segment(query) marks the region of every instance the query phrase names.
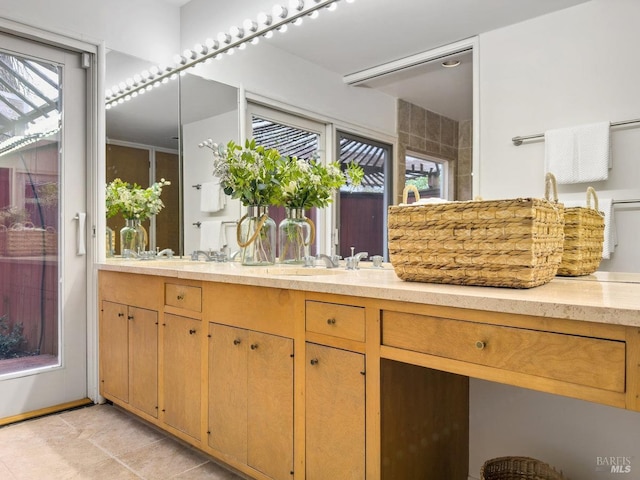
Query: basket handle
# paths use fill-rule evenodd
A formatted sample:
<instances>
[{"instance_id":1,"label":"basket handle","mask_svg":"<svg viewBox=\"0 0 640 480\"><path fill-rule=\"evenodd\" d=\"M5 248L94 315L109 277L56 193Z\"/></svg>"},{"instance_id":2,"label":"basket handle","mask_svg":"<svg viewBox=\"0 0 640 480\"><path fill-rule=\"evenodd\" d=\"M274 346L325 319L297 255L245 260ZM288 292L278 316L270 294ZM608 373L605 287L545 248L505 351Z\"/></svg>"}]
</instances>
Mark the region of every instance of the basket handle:
<instances>
[{"instance_id":1,"label":"basket handle","mask_svg":"<svg viewBox=\"0 0 640 480\"><path fill-rule=\"evenodd\" d=\"M409 192L413 192L416 202L420 201L420 196L418 188L414 185L406 185L404 189L403 190L403 204L407 204Z\"/></svg>"},{"instance_id":2,"label":"basket handle","mask_svg":"<svg viewBox=\"0 0 640 480\"><path fill-rule=\"evenodd\" d=\"M551 172L547 172L545 178L545 199L550 200L550 194L552 189L553 193L553 200L556 204L558 202L557 185L556 178Z\"/></svg>"},{"instance_id":3,"label":"basket handle","mask_svg":"<svg viewBox=\"0 0 640 480\"><path fill-rule=\"evenodd\" d=\"M594 203L594 207L593 207L596 211L600 211L599 210L598 198L595 190L593 187L589 186L587 189L586 194L586 198L587 208L591 208L591 199L593 199Z\"/></svg>"}]
</instances>

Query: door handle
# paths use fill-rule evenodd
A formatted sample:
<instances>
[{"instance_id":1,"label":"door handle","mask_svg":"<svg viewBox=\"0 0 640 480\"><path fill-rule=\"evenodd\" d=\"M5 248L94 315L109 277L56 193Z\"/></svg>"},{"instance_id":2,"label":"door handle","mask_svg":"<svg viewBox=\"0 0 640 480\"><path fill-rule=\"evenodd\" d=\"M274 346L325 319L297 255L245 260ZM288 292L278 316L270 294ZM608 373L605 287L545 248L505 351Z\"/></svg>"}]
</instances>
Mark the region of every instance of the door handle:
<instances>
[{"instance_id":1,"label":"door handle","mask_svg":"<svg viewBox=\"0 0 640 480\"><path fill-rule=\"evenodd\" d=\"M86 232L86 212L78 212L74 218L74 219L78 221L77 236L77 250L76 254L79 256L86 255L86 246L85 242Z\"/></svg>"}]
</instances>

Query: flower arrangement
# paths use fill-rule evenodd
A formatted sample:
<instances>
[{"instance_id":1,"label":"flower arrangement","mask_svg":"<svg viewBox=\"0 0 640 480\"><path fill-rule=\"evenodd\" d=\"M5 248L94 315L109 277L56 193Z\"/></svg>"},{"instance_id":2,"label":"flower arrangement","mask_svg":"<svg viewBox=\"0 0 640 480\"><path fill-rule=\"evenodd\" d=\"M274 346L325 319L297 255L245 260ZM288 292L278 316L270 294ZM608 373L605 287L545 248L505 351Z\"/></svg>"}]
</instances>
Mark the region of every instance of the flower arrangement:
<instances>
[{"instance_id":1,"label":"flower arrangement","mask_svg":"<svg viewBox=\"0 0 640 480\"><path fill-rule=\"evenodd\" d=\"M107 218L113 217L120 212L126 220L138 220L143 221L161 211L164 205L160 198L163 187L171 183L164 178L145 189L135 183L132 185L117 178L106 186L106 202Z\"/></svg>"},{"instance_id":2,"label":"flower arrangement","mask_svg":"<svg viewBox=\"0 0 640 480\"><path fill-rule=\"evenodd\" d=\"M341 171L338 163L334 162L324 166L315 157L309 160L299 159L295 157L286 158L282 179L282 188L277 203L288 208L307 209L314 207L326 207L332 200L333 192L346 184L356 186L361 184L364 174L362 168L354 163L348 165L345 172Z\"/></svg>"},{"instance_id":3,"label":"flower arrangement","mask_svg":"<svg viewBox=\"0 0 640 480\"><path fill-rule=\"evenodd\" d=\"M316 158L305 160L294 157L282 157L276 149L268 149L259 145L253 140L246 140L244 148L231 141L224 147L209 140L199 145L208 147L213 151L214 159L213 175L219 178L224 192L234 198L239 198L244 206L259 205L280 205L291 208L300 208L325 207L331 202L333 192L345 184L360 185L364 175L362 168L353 163L348 165L346 171L342 172L337 162L324 165Z\"/></svg>"},{"instance_id":4,"label":"flower arrangement","mask_svg":"<svg viewBox=\"0 0 640 480\"><path fill-rule=\"evenodd\" d=\"M213 151L214 159L213 175L219 178L224 192L234 198L240 199L241 203L246 206L266 206L275 204L280 194L282 169L285 160L276 149L268 149L255 143L255 140L246 140L244 148L231 140L225 147L214 143L209 140L201 145L209 148Z\"/></svg>"}]
</instances>

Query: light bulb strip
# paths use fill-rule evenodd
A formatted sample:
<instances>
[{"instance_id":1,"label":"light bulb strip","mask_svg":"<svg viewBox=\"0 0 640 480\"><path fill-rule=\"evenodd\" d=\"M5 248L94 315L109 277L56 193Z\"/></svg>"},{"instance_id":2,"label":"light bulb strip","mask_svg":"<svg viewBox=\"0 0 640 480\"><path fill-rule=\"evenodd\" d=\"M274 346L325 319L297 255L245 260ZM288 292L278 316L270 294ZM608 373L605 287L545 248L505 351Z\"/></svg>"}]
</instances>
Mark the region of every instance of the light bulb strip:
<instances>
[{"instance_id":1,"label":"light bulb strip","mask_svg":"<svg viewBox=\"0 0 640 480\"><path fill-rule=\"evenodd\" d=\"M149 87L164 83L175 77L180 73L208 60L240 46L264 35L269 32L280 29L281 27L329 6L340 0L310 0L314 4L279 20L272 17L269 25L257 26L255 32L245 31L243 37L233 39L227 44L222 44L215 48L210 48L203 56L194 51L196 58L187 61L175 67L166 67L164 72L160 72L147 78L143 78L131 85L127 85L118 92L106 97L107 108L113 107L136 96L141 92L149 90Z\"/></svg>"}]
</instances>

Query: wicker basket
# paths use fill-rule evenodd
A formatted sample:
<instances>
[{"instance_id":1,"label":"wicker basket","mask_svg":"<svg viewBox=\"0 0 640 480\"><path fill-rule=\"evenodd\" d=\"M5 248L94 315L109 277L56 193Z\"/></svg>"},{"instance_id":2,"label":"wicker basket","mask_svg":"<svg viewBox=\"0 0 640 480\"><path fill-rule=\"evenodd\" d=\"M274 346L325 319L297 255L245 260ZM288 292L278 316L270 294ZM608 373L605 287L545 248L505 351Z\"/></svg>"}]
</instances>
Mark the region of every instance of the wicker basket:
<instances>
[{"instance_id":1,"label":"wicker basket","mask_svg":"<svg viewBox=\"0 0 640 480\"><path fill-rule=\"evenodd\" d=\"M579 276L591 274L596 271L602 259L604 236L604 215L598 211L598 200L595 190L591 187L587 188L587 207L575 207L565 208L564 244L562 262L558 270L558 275L567 276ZM594 208L590 207L592 198L594 202Z\"/></svg>"},{"instance_id":2,"label":"wicker basket","mask_svg":"<svg viewBox=\"0 0 640 480\"><path fill-rule=\"evenodd\" d=\"M501 457L486 461L482 467L480 472L481 480L566 480L562 473L557 471L549 465L541 461L527 457Z\"/></svg>"},{"instance_id":3,"label":"wicker basket","mask_svg":"<svg viewBox=\"0 0 640 480\"><path fill-rule=\"evenodd\" d=\"M522 198L509 200L452 202L410 205L390 206L388 214L388 235L390 259L398 277L407 281L520 288L530 288L549 282L556 274L562 259L563 237L563 206L558 204L554 178L547 176L545 199ZM554 201L549 200L550 186L554 191ZM409 189L404 190L405 203Z\"/></svg>"},{"instance_id":4,"label":"wicker basket","mask_svg":"<svg viewBox=\"0 0 640 480\"><path fill-rule=\"evenodd\" d=\"M10 228L0 231L0 247L4 247L0 251L2 255L12 257L47 255L54 255L57 251L57 235L55 231L52 227L43 228L36 228L29 222L22 224L13 224Z\"/></svg>"}]
</instances>

